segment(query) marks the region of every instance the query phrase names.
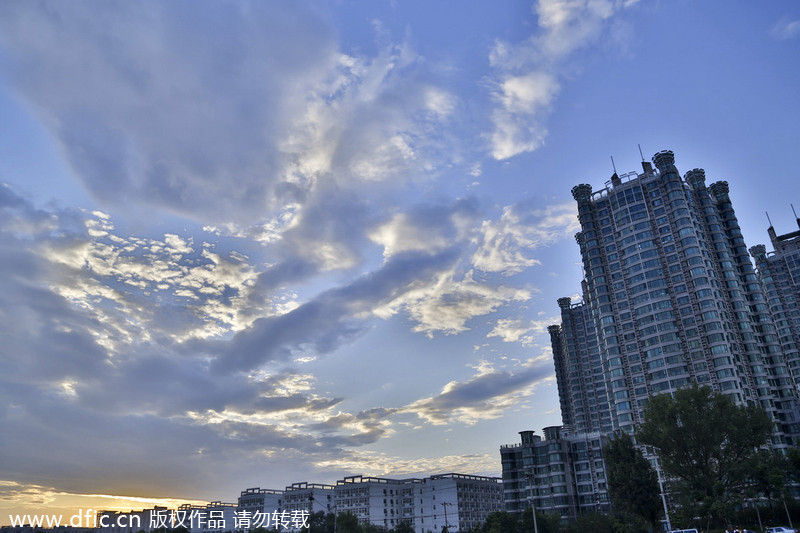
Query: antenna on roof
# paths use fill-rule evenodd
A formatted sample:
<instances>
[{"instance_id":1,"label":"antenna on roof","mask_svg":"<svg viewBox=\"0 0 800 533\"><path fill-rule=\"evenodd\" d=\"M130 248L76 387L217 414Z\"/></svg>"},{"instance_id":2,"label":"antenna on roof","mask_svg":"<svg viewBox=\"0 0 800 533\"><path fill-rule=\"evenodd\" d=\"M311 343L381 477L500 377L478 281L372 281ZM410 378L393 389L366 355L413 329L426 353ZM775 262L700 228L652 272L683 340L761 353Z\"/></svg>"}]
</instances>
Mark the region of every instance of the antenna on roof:
<instances>
[{"instance_id":1,"label":"antenna on roof","mask_svg":"<svg viewBox=\"0 0 800 533\"><path fill-rule=\"evenodd\" d=\"M615 174L617 173L617 172L613 158L613 156L609 156L611 157L612 166Z\"/></svg>"},{"instance_id":2,"label":"antenna on roof","mask_svg":"<svg viewBox=\"0 0 800 533\"><path fill-rule=\"evenodd\" d=\"M797 214L793 205L794 204L790 204L791 207L796 219L798 218Z\"/></svg>"},{"instance_id":3,"label":"antenna on roof","mask_svg":"<svg viewBox=\"0 0 800 533\"><path fill-rule=\"evenodd\" d=\"M771 220L768 214L769 213L765 211L766 216L768 220L770 227L773 227Z\"/></svg>"},{"instance_id":4,"label":"antenna on roof","mask_svg":"<svg viewBox=\"0 0 800 533\"><path fill-rule=\"evenodd\" d=\"M653 172L652 164L650 162L646 161L643 155L641 145L637 144L640 154L642 160L641 163L644 173L648 175Z\"/></svg>"}]
</instances>

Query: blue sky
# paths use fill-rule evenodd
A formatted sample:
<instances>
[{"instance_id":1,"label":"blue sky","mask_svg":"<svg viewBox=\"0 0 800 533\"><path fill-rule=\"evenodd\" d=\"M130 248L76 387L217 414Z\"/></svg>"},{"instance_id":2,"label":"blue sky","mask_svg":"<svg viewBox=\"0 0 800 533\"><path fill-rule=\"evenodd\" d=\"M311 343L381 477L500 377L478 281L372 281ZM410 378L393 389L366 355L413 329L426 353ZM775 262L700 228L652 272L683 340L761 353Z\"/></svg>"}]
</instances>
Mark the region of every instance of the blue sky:
<instances>
[{"instance_id":1,"label":"blue sky","mask_svg":"<svg viewBox=\"0 0 800 533\"><path fill-rule=\"evenodd\" d=\"M766 241L767 209L779 233L795 229L790 203L800 203L795 156L800 134L800 5L790 1L728 2L573 0L338 2L5 2L0 5L0 269L0 397L0 509L6 524L8 512L145 506L170 498L231 501L246 487L280 488L295 481L332 482L351 474L398 476L449 472L499 474L499 445L517 441L517 432L561 423L546 325L558 322L557 297L579 293L580 272L572 185L586 182L599 189L612 174L611 155L620 173L639 169L640 156L671 148L679 169L705 168L710 181L727 180L748 245Z\"/></svg>"}]
</instances>

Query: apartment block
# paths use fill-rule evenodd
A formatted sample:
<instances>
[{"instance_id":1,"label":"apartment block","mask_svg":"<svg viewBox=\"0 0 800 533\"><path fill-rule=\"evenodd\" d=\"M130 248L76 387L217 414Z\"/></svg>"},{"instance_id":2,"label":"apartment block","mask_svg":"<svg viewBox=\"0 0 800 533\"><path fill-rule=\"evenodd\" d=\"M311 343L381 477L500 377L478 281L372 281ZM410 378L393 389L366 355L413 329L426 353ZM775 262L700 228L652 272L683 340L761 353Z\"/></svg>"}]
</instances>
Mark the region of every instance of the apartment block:
<instances>
[{"instance_id":1,"label":"apartment block","mask_svg":"<svg viewBox=\"0 0 800 533\"><path fill-rule=\"evenodd\" d=\"M355 514L361 523L367 523L391 529L403 522L410 524L416 533L440 532L445 525L451 533L466 531L481 524L491 512L502 510L502 486L500 478L450 473L421 478L396 479L361 476L351 476L337 482L335 490L335 513L349 512Z\"/></svg>"},{"instance_id":2,"label":"apartment block","mask_svg":"<svg viewBox=\"0 0 800 533\"><path fill-rule=\"evenodd\" d=\"M612 426L599 343L589 306L579 303L573 304L569 298L559 298L558 303L561 310L561 325L549 326L558 387L563 424L576 431L591 433L595 432L608 433L612 432Z\"/></svg>"},{"instance_id":3,"label":"apartment block","mask_svg":"<svg viewBox=\"0 0 800 533\"><path fill-rule=\"evenodd\" d=\"M290 513L304 512L310 515L321 511L327 514L334 511L334 494L335 486L333 485L303 482L298 482L286 487L284 491L283 508Z\"/></svg>"},{"instance_id":4,"label":"apartment block","mask_svg":"<svg viewBox=\"0 0 800 533\"><path fill-rule=\"evenodd\" d=\"M775 321L776 334L780 343L788 368L796 387L800 389L800 314L800 230L779 236L771 225L768 232L774 251L768 253L765 245L761 244L751 247L750 252L756 262L757 270L765 292L770 313ZM798 228L800 228L800 220L795 215Z\"/></svg>"},{"instance_id":5,"label":"apartment block","mask_svg":"<svg viewBox=\"0 0 800 533\"><path fill-rule=\"evenodd\" d=\"M521 442L502 446L500 450L503 475L503 495L505 510L519 514L532 507L538 511L557 514L563 519L573 518L582 512L606 512L610 509L602 450L607 438L599 433L575 433L563 426L544 427L544 439L529 430L520 432Z\"/></svg>"},{"instance_id":6,"label":"apartment block","mask_svg":"<svg viewBox=\"0 0 800 533\"><path fill-rule=\"evenodd\" d=\"M562 325L550 331L563 405L567 405L566 420L580 430L631 431L642 420L643 406L651 395L671 392L696 382L728 395L737 402L762 404L774 421L773 446L784 447L797 438L798 404L796 388L767 296L748 254L729 193L728 182L720 181L707 185L703 169L692 169L681 178L672 151L662 151L653 156L653 164L642 162L642 171L612 176L602 189L595 191L586 183L573 188L581 230L576 235L583 265L583 301L576 306L561 299ZM595 420L581 418L580 408L588 403L603 411ZM603 385L591 381L601 372ZM597 343L597 354L588 339L593 336Z\"/></svg>"},{"instance_id":7,"label":"apartment block","mask_svg":"<svg viewBox=\"0 0 800 533\"><path fill-rule=\"evenodd\" d=\"M334 494L336 514L347 512L354 514L362 523L370 523L374 525L392 528L399 524L401 520L410 520L414 515L413 489L422 481L418 478L394 479L356 475L347 477L337 482Z\"/></svg>"},{"instance_id":8,"label":"apartment block","mask_svg":"<svg viewBox=\"0 0 800 533\"><path fill-rule=\"evenodd\" d=\"M480 526L491 512L504 510L502 495L502 485L499 478L451 473L423 478L417 488L419 504L416 508L414 530L420 533L428 531L439 532L445 527L452 532L469 530Z\"/></svg>"}]
</instances>

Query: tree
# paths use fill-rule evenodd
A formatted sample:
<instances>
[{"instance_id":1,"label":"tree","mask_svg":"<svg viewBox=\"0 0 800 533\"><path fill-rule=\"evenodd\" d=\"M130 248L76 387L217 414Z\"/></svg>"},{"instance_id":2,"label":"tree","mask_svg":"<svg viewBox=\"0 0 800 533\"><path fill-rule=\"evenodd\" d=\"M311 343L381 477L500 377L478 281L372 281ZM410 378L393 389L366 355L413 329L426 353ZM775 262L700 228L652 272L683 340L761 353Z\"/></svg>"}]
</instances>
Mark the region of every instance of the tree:
<instances>
[{"instance_id":1,"label":"tree","mask_svg":"<svg viewBox=\"0 0 800 533\"><path fill-rule=\"evenodd\" d=\"M652 397L645 406L643 422L636 433L637 442L656 448L664 471L668 476L679 480L679 492L684 506L695 506L697 511L720 516L729 510L735 489L741 487L745 476L743 467L768 440L772 426L770 418L761 407L754 405L736 405L730 397L697 385L676 391L673 396L663 395Z\"/></svg>"},{"instance_id":2,"label":"tree","mask_svg":"<svg viewBox=\"0 0 800 533\"><path fill-rule=\"evenodd\" d=\"M335 515L332 513L323 511L319 511L309 515L307 523L308 527L301 530L308 533L334 533L335 529Z\"/></svg>"},{"instance_id":3,"label":"tree","mask_svg":"<svg viewBox=\"0 0 800 533\"><path fill-rule=\"evenodd\" d=\"M342 513L339 513L336 517L336 531L339 533L362 533L362 529L359 524L357 516L349 512Z\"/></svg>"},{"instance_id":4,"label":"tree","mask_svg":"<svg viewBox=\"0 0 800 533\"><path fill-rule=\"evenodd\" d=\"M506 511L494 511L488 515L481 529L482 533L517 533L520 527L518 517Z\"/></svg>"},{"instance_id":5,"label":"tree","mask_svg":"<svg viewBox=\"0 0 800 533\"><path fill-rule=\"evenodd\" d=\"M663 514L657 475L648 461L643 455L641 451L635 447L633 440L627 433L620 433L608 441L603 451L606 468L608 488L614 512L622 519L629 523L631 517L639 517L649 526L656 526L659 517Z\"/></svg>"},{"instance_id":6,"label":"tree","mask_svg":"<svg viewBox=\"0 0 800 533\"><path fill-rule=\"evenodd\" d=\"M586 532L599 533L615 533L619 531L623 531L629 533L636 530L625 527L613 518L602 513L590 512L580 513L574 520L561 529L565 533L582 533Z\"/></svg>"},{"instance_id":7,"label":"tree","mask_svg":"<svg viewBox=\"0 0 800 533\"><path fill-rule=\"evenodd\" d=\"M414 529L410 521L406 521L404 520L397 525L393 530L394 533L414 533Z\"/></svg>"},{"instance_id":8,"label":"tree","mask_svg":"<svg viewBox=\"0 0 800 533\"><path fill-rule=\"evenodd\" d=\"M561 530L560 523L560 517L554 513L548 513L538 510L536 512L536 528L534 528L533 513L530 506L521 513L519 530L523 533L532 533L536 529L540 533L557 533Z\"/></svg>"}]
</instances>

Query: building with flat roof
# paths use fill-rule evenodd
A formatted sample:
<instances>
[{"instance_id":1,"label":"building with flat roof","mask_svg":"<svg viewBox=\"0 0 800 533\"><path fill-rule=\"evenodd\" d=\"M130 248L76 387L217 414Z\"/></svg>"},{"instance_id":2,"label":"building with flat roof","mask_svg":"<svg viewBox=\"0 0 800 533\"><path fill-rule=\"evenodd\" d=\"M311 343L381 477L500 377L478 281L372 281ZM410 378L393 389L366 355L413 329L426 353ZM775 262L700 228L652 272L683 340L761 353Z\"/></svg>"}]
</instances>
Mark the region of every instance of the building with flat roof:
<instances>
[{"instance_id":1,"label":"building with flat roof","mask_svg":"<svg viewBox=\"0 0 800 533\"><path fill-rule=\"evenodd\" d=\"M354 514L361 523L367 523L391 529L398 525L401 520L410 520L415 514L414 499L408 497L413 494L413 489L422 481L418 478L396 479L355 475L337 481L334 492L334 504L336 514L348 512Z\"/></svg>"},{"instance_id":2,"label":"building with flat roof","mask_svg":"<svg viewBox=\"0 0 800 533\"><path fill-rule=\"evenodd\" d=\"M242 529L253 529L260 526L267 528L274 526L275 519L282 515L284 500L284 491L273 489L263 489L259 487L255 487L246 489L240 493L237 503L238 515L242 517L249 522L250 527L243 527Z\"/></svg>"},{"instance_id":3,"label":"building with flat roof","mask_svg":"<svg viewBox=\"0 0 800 533\"><path fill-rule=\"evenodd\" d=\"M441 532L445 526L449 532L467 531L479 527L486 519L491 512L504 510L502 495L502 484L500 478L452 473L448 473L423 478L417 490L419 503L417 507L414 528L418 532Z\"/></svg>"},{"instance_id":4,"label":"building with flat roof","mask_svg":"<svg viewBox=\"0 0 800 533\"><path fill-rule=\"evenodd\" d=\"M416 533L440 532L444 526L451 533L466 532L482 524L491 512L503 510L501 478L453 473L447 473L421 478L396 479L362 476L349 476L337 482L334 491L334 513L349 512L357 516L360 522L392 529L404 522L412 526Z\"/></svg>"},{"instance_id":5,"label":"building with flat roof","mask_svg":"<svg viewBox=\"0 0 800 533\"><path fill-rule=\"evenodd\" d=\"M326 513L334 512L334 494L335 486L333 485L303 482L298 482L286 487L284 491L283 508L291 513L297 511L304 511L309 515L322 511Z\"/></svg>"},{"instance_id":6,"label":"building with flat roof","mask_svg":"<svg viewBox=\"0 0 800 533\"><path fill-rule=\"evenodd\" d=\"M222 533L229 531L250 529L246 527L239 527L239 509L237 504L215 501L204 505L182 504L174 514L174 520L171 527L185 527L192 533Z\"/></svg>"}]
</instances>

